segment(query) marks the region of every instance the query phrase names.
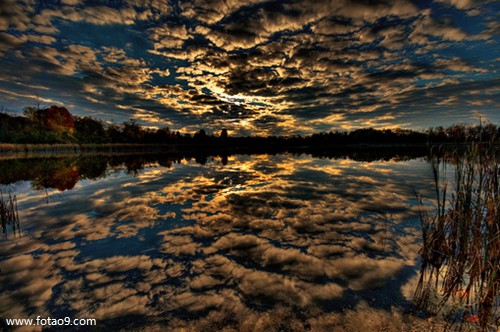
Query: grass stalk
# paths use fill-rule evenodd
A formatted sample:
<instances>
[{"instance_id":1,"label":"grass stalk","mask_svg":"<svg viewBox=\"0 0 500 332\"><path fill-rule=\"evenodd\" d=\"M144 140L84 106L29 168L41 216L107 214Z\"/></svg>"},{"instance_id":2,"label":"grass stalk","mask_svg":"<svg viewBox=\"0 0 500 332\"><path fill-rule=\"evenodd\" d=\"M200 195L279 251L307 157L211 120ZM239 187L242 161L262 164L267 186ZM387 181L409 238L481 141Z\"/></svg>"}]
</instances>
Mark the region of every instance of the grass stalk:
<instances>
[{"instance_id":1,"label":"grass stalk","mask_svg":"<svg viewBox=\"0 0 500 332\"><path fill-rule=\"evenodd\" d=\"M500 188L499 183L500 167L498 151L495 146L491 145L472 145L464 152L455 152L446 160L439 156L432 158L431 163L434 175L436 195L436 212L432 214L421 212L420 217L422 227L423 243L420 253L422 262L419 284L415 293L416 303L427 308L431 307L432 311L438 312L450 302L459 303L464 309L463 322L476 323L481 330L498 329L500 322L499 308L500 272ZM454 178L447 181L446 164L454 164ZM440 300L432 302L432 294L439 294ZM446 190L450 183L454 187L451 194Z\"/></svg>"},{"instance_id":2,"label":"grass stalk","mask_svg":"<svg viewBox=\"0 0 500 332\"><path fill-rule=\"evenodd\" d=\"M7 232L8 226L11 226L14 234L20 233L20 226L18 208L17 201L17 197L10 192L6 196L0 188L0 224L4 235L7 236Z\"/></svg>"}]
</instances>

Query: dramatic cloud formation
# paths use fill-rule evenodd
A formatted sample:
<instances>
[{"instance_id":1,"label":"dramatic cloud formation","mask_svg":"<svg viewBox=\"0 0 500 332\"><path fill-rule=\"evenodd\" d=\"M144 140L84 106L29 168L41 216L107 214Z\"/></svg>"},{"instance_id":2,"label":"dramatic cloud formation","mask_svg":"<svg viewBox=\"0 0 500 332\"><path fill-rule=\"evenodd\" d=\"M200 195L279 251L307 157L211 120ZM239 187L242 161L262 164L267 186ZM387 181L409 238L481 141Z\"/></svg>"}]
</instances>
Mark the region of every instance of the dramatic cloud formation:
<instances>
[{"instance_id":1,"label":"dramatic cloud formation","mask_svg":"<svg viewBox=\"0 0 500 332\"><path fill-rule=\"evenodd\" d=\"M234 134L299 134L307 132L365 127L391 127L424 128L434 125L483 120L498 122L499 85L498 70L498 2L470 0L401 1L325 0L312 2L304 0L207 1L128 0L116 2L75 0L44 2L33 0L7 1L0 3L0 68L3 74L0 80L0 105L10 112L20 112L22 107L35 104L37 98L45 104L62 103L75 114L88 115L119 122L134 118L144 125L189 130L219 130L224 127Z\"/></svg>"}]
</instances>

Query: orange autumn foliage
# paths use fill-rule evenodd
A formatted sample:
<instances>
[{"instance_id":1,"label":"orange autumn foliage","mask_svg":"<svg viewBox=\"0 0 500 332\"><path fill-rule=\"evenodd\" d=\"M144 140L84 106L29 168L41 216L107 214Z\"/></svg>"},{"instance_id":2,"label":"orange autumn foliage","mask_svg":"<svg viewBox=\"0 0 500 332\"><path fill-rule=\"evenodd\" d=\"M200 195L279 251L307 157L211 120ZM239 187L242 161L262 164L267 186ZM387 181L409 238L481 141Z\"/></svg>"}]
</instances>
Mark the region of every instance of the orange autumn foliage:
<instances>
[{"instance_id":1,"label":"orange autumn foliage","mask_svg":"<svg viewBox=\"0 0 500 332\"><path fill-rule=\"evenodd\" d=\"M64 107L59 107L54 105L49 108L41 110L39 111L39 115L44 125L48 127L49 129L57 131L67 131L72 133L74 129L75 123L74 119L70 112Z\"/></svg>"}]
</instances>

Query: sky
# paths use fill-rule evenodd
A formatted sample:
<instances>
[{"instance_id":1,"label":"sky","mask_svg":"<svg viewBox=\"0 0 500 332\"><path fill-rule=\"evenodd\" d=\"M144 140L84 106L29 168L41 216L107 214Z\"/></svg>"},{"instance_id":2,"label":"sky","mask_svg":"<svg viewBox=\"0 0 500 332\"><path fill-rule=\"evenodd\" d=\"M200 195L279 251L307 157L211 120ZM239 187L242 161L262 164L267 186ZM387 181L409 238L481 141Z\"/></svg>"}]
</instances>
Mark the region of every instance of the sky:
<instances>
[{"instance_id":1,"label":"sky","mask_svg":"<svg viewBox=\"0 0 500 332\"><path fill-rule=\"evenodd\" d=\"M392 1L388 0L299 0L295 1L233 0L192 0L188 1L146 0L1 0L0 8L0 111L21 114L25 106L63 105L74 115L89 116L118 123L133 119L145 126L193 132L202 128L211 133L226 128L232 135L293 135L323 131L350 130L363 127L424 129L433 126L461 123L477 124L481 121L500 122L499 31L500 2L477 0Z\"/></svg>"}]
</instances>

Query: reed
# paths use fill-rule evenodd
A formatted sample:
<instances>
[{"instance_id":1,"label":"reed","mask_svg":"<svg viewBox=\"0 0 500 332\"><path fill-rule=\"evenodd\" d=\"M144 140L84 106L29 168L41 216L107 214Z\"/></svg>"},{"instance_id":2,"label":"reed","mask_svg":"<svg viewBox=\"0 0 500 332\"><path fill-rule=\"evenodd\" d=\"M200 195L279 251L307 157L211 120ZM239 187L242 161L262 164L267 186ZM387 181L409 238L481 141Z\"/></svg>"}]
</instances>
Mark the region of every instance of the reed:
<instances>
[{"instance_id":1,"label":"reed","mask_svg":"<svg viewBox=\"0 0 500 332\"><path fill-rule=\"evenodd\" d=\"M439 154L432 157L431 162L434 175L436 195L436 212L431 214L421 211L420 216L422 228L423 242L421 250L421 269L419 283L415 293L415 299L417 304L438 312L449 303L458 303L463 309L463 316L461 321L476 324L482 330L498 329L500 324L499 306L500 272L500 166L498 149L494 144L482 145L475 144L470 146L461 152L456 151L447 159ZM451 174L448 174L447 164L453 165ZM433 294L439 295L439 301L432 301Z\"/></svg>"},{"instance_id":2,"label":"reed","mask_svg":"<svg viewBox=\"0 0 500 332\"><path fill-rule=\"evenodd\" d=\"M3 191L0 188L0 222L3 234L7 237L7 229L9 225L12 227L13 234L20 234L20 229L19 216L17 202L17 197L9 192L8 195L4 195Z\"/></svg>"}]
</instances>

